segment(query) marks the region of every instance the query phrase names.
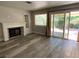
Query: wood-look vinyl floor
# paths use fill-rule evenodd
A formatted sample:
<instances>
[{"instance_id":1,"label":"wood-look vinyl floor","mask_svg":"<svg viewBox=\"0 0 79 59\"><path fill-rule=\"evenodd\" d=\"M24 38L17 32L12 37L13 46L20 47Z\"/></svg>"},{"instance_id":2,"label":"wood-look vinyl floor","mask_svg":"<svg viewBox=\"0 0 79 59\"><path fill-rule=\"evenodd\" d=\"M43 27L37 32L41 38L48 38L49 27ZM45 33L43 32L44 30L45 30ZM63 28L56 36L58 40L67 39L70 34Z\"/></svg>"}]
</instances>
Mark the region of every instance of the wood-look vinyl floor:
<instances>
[{"instance_id":1,"label":"wood-look vinyl floor","mask_svg":"<svg viewBox=\"0 0 79 59\"><path fill-rule=\"evenodd\" d=\"M35 34L32 34L24 37L20 37L22 38L12 40L8 42L7 43L5 41L4 45L8 45L15 42L16 42L17 46L14 47L10 49L8 49L2 52L0 52L0 56L3 57L8 58L6 57L20 58L78 58L79 56L79 42L72 41L70 40L66 40L57 38L49 37L50 38L47 37ZM10 42L12 43L8 43ZM3 44L2 42L1 44ZM0 47L2 47L1 45Z\"/></svg>"}]
</instances>

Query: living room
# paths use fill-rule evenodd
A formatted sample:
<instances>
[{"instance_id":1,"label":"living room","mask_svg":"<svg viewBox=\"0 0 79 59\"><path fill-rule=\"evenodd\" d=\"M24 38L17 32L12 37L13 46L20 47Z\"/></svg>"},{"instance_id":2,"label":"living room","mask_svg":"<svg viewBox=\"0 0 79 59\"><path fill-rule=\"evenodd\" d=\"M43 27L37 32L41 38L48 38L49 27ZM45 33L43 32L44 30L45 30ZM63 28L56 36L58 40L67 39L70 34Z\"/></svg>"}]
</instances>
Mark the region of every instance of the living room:
<instances>
[{"instance_id":1,"label":"living room","mask_svg":"<svg viewBox=\"0 0 79 59\"><path fill-rule=\"evenodd\" d=\"M79 42L79 10L79 1L0 1L0 58L78 58L79 56L79 50L78 52L79 46L78 48Z\"/></svg>"}]
</instances>

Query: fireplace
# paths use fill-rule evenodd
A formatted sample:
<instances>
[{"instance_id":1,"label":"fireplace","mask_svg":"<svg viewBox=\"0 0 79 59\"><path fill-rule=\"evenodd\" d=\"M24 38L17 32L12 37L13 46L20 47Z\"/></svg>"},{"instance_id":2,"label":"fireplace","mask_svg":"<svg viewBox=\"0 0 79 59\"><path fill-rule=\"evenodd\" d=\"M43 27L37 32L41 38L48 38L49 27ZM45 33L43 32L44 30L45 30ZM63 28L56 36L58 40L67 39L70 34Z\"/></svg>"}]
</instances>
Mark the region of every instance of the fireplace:
<instances>
[{"instance_id":1,"label":"fireplace","mask_svg":"<svg viewBox=\"0 0 79 59\"><path fill-rule=\"evenodd\" d=\"M9 35L9 39L10 38L22 35L23 31L23 27L15 27L11 28L8 28Z\"/></svg>"}]
</instances>

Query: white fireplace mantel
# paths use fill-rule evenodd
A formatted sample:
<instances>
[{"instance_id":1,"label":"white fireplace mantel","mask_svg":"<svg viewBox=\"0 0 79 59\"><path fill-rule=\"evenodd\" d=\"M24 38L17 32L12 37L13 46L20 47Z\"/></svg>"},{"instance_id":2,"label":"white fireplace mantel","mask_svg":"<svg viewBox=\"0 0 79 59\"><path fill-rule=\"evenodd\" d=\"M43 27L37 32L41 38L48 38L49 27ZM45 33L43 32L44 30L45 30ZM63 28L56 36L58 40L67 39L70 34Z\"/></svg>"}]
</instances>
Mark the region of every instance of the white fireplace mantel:
<instances>
[{"instance_id":1,"label":"white fireplace mantel","mask_svg":"<svg viewBox=\"0 0 79 59\"><path fill-rule=\"evenodd\" d=\"M3 35L4 39L2 40L7 41L9 40L9 37L8 28L19 27L23 27L24 29L24 33L22 34L26 35L25 30L26 32L25 28L26 30L25 23L26 22L20 22L16 23L2 23L3 31Z\"/></svg>"}]
</instances>

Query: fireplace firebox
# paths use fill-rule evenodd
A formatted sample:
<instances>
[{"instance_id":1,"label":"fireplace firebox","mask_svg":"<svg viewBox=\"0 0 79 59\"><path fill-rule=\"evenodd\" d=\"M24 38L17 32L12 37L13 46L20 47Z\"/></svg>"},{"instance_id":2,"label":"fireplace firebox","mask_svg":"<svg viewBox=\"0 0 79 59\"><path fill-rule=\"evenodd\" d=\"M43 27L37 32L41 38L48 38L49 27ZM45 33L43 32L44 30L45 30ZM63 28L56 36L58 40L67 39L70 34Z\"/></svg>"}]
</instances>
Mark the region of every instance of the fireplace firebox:
<instances>
[{"instance_id":1,"label":"fireplace firebox","mask_svg":"<svg viewBox=\"0 0 79 59\"><path fill-rule=\"evenodd\" d=\"M16 27L14 28L8 28L9 36L9 38L17 36L22 35L22 27Z\"/></svg>"}]
</instances>

